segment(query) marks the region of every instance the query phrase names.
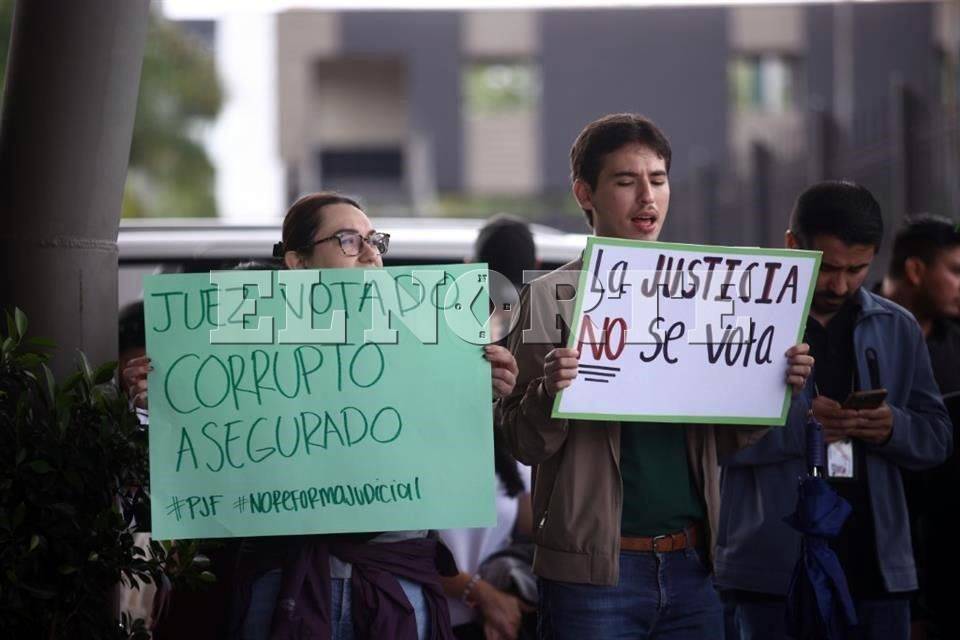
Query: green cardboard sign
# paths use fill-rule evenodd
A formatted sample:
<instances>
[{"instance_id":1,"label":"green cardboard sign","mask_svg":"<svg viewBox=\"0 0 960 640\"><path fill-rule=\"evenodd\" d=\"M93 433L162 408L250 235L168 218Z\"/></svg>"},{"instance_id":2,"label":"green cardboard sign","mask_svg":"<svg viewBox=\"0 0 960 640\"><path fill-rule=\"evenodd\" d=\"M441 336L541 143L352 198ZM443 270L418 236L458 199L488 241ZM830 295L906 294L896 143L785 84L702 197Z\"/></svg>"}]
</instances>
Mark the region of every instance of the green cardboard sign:
<instances>
[{"instance_id":1,"label":"green cardboard sign","mask_svg":"<svg viewBox=\"0 0 960 640\"><path fill-rule=\"evenodd\" d=\"M145 279L146 346L154 368L149 377L150 447L153 535L159 539L303 534L490 526L495 523L492 436L491 375L481 347L489 342L486 265L281 271L240 271L151 276Z\"/></svg>"}]
</instances>

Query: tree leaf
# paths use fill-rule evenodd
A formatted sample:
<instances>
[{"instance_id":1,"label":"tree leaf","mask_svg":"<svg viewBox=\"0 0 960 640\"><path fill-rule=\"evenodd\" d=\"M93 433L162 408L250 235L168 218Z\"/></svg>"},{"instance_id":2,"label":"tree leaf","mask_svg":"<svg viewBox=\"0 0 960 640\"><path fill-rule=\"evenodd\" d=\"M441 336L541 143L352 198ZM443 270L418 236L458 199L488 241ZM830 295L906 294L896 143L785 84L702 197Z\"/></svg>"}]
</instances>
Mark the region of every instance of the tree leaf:
<instances>
[{"instance_id":1,"label":"tree leaf","mask_svg":"<svg viewBox=\"0 0 960 640\"><path fill-rule=\"evenodd\" d=\"M54 470L54 469L47 461L43 460L36 460L26 465L31 468L35 473L41 474L45 474L50 472Z\"/></svg>"},{"instance_id":2,"label":"tree leaf","mask_svg":"<svg viewBox=\"0 0 960 640\"><path fill-rule=\"evenodd\" d=\"M50 504L50 508L62 514L68 518L74 518L77 514L76 508L72 505L67 503L59 502L59 503Z\"/></svg>"},{"instance_id":3,"label":"tree leaf","mask_svg":"<svg viewBox=\"0 0 960 640\"><path fill-rule=\"evenodd\" d=\"M113 379L118 363L116 361L112 362L108 362L98 367L95 371L93 376L94 384L98 385L106 383Z\"/></svg>"},{"instance_id":4,"label":"tree leaf","mask_svg":"<svg viewBox=\"0 0 960 640\"><path fill-rule=\"evenodd\" d=\"M75 566L65 564L58 567L58 572L63 575L69 575L74 573L78 571L78 568Z\"/></svg>"},{"instance_id":5,"label":"tree leaf","mask_svg":"<svg viewBox=\"0 0 960 640\"><path fill-rule=\"evenodd\" d=\"M41 364L41 368L43 372L46 384L46 388L51 405L55 404L56 396L56 383L52 372L46 364Z\"/></svg>"},{"instance_id":6,"label":"tree leaf","mask_svg":"<svg viewBox=\"0 0 960 640\"><path fill-rule=\"evenodd\" d=\"M62 387L65 391L69 391L74 389L79 383L83 377L81 372L77 371L69 375L64 382Z\"/></svg>"},{"instance_id":7,"label":"tree leaf","mask_svg":"<svg viewBox=\"0 0 960 640\"><path fill-rule=\"evenodd\" d=\"M15 307L14 315L16 328L18 333L18 339L22 339L26 334L28 324L27 317L21 309Z\"/></svg>"},{"instance_id":8,"label":"tree leaf","mask_svg":"<svg viewBox=\"0 0 960 640\"><path fill-rule=\"evenodd\" d=\"M212 583L216 582L217 578L212 572L208 571L203 571L198 576L201 581L208 583Z\"/></svg>"},{"instance_id":9,"label":"tree leaf","mask_svg":"<svg viewBox=\"0 0 960 640\"><path fill-rule=\"evenodd\" d=\"M12 338L16 336L16 327L15 322L13 316L9 312L5 312L6 325L7 329L7 337Z\"/></svg>"},{"instance_id":10,"label":"tree leaf","mask_svg":"<svg viewBox=\"0 0 960 640\"><path fill-rule=\"evenodd\" d=\"M38 547L40 543L40 539L39 535L35 534L31 537L28 552L31 552Z\"/></svg>"},{"instance_id":11,"label":"tree leaf","mask_svg":"<svg viewBox=\"0 0 960 640\"><path fill-rule=\"evenodd\" d=\"M37 587L24 583L22 583L18 586L35 598L43 600L49 600L55 598L58 594L54 589Z\"/></svg>"},{"instance_id":12,"label":"tree leaf","mask_svg":"<svg viewBox=\"0 0 960 640\"><path fill-rule=\"evenodd\" d=\"M28 352L21 355L19 359L22 367L29 369L33 369L42 362L42 358L37 354ZM25 374L30 375L29 371Z\"/></svg>"},{"instance_id":13,"label":"tree leaf","mask_svg":"<svg viewBox=\"0 0 960 640\"><path fill-rule=\"evenodd\" d=\"M12 521L14 528L18 527L23 521L25 517L26 511L26 506L24 502L21 502L17 507L14 512Z\"/></svg>"},{"instance_id":14,"label":"tree leaf","mask_svg":"<svg viewBox=\"0 0 960 640\"><path fill-rule=\"evenodd\" d=\"M94 373L88 358L84 352L80 350L77 350L78 358L78 364L80 368L82 376L87 382L88 386L93 386L93 381Z\"/></svg>"}]
</instances>

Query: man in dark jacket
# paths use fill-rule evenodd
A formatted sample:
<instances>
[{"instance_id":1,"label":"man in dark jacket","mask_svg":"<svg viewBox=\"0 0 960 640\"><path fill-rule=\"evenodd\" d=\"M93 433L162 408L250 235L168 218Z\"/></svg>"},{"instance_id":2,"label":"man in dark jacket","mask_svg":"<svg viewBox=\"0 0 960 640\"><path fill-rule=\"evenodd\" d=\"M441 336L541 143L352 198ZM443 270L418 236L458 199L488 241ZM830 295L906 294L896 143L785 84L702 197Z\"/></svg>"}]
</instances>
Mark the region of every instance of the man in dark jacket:
<instances>
[{"instance_id":1,"label":"man in dark jacket","mask_svg":"<svg viewBox=\"0 0 960 640\"><path fill-rule=\"evenodd\" d=\"M882 294L913 312L925 335L934 375L951 417L955 435L960 422L960 325L955 321L960 314L960 230L953 221L931 216L918 216L907 221L895 238L889 270L882 284ZM953 611L956 575L960 574L960 565L954 553L941 553L954 545L953 519L960 508L960 460L956 452L944 465L922 473L905 475L920 570L920 592L914 619L927 621L930 637L960 638L960 621Z\"/></svg>"},{"instance_id":2,"label":"man in dark jacket","mask_svg":"<svg viewBox=\"0 0 960 640\"><path fill-rule=\"evenodd\" d=\"M901 471L927 469L943 462L952 450L952 429L933 376L923 334L915 319L905 309L862 288L884 231L880 207L867 189L848 182L826 182L811 187L798 198L786 238L787 246L824 252L805 334L816 362L804 399L823 425L828 447L828 476L835 489L852 504L853 512L838 538L831 543L846 573L860 620L856 638L908 640L910 623L909 593L918 587ZM785 595L799 551L800 536L782 520L797 504L797 478L805 473L804 429L796 422L770 431L758 442L722 460L721 513L717 536L716 575L719 586L731 590L742 639L785 639ZM887 400L876 409L848 410L841 405L852 391L885 387Z\"/></svg>"}]
</instances>

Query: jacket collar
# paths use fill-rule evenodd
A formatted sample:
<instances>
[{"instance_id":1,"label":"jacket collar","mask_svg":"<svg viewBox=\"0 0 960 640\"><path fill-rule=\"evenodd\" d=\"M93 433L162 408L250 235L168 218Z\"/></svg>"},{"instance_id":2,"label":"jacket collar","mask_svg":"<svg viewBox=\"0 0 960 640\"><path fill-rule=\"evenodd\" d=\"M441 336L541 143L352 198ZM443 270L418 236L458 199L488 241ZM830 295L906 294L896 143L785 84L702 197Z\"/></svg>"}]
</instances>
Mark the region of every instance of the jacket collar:
<instances>
[{"instance_id":1,"label":"jacket collar","mask_svg":"<svg viewBox=\"0 0 960 640\"><path fill-rule=\"evenodd\" d=\"M861 286L857 293L857 300L861 310L859 317L860 319L877 314L892 314L893 312L889 307L883 304L878 296L869 292L866 288Z\"/></svg>"}]
</instances>

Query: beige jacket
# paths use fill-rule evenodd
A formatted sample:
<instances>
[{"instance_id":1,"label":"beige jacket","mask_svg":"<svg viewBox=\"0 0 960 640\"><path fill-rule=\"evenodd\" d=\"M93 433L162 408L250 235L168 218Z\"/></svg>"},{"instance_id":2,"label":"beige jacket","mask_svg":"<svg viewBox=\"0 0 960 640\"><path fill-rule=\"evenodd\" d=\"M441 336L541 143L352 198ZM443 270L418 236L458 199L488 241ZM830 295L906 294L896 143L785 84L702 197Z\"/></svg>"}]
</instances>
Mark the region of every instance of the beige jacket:
<instances>
[{"instance_id":1,"label":"beige jacket","mask_svg":"<svg viewBox=\"0 0 960 640\"><path fill-rule=\"evenodd\" d=\"M519 375L514 393L498 402L496 418L512 453L523 463L536 466L533 499L535 553L534 570L541 577L554 580L601 585L616 585L619 577L620 532L623 492L620 465L620 422L551 419L553 400L544 393L542 385L544 358L553 348L566 345L582 263L579 259L532 282L522 293L517 322L508 344L519 365ZM712 425L677 426L686 429L688 454L692 472L707 507L709 530L715 529L719 513L718 433L724 438L724 451L757 441L765 430Z\"/></svg>"}]
</instances>

